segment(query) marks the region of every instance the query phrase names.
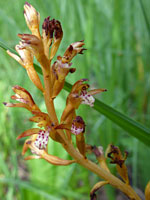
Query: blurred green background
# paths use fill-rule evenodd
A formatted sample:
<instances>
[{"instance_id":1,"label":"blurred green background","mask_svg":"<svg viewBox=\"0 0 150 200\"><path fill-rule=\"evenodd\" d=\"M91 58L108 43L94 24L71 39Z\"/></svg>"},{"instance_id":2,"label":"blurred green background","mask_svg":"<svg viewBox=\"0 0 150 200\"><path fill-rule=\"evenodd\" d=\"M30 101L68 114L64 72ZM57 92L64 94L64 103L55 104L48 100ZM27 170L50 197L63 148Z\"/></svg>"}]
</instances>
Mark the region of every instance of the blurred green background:
<instances>
[{"instance_id":1,"label":"blurred green background","mask_svg":"<svg viewBox=\"0 0 150 200\"><path fill-rule=\"evenodd\" d=\"M65 50L70 43L84 39L85 41L85 48L89 49L82 55L78 55L73 61L73 66L77 69L76 73L71 74L67 77L67 81L73 84L77 79L86 78L90 79L91 88L107 88L109 92L101 94L100 98L102 101L150 128L150 91L150 11L150 0L33 0L28 1L40 12L41 18L41 25L45 17L50 16L61 21L64 33L64 37L57 55L62 55ZM53 166L42 160L38 160L24 161L21 155L22 147L24 140L16 141L16 136L34 125L27 120L31 115L28 111L18 108L5 108L1 102L9 102L12 94L11 86L15 85L19 85L31 92L35 100L40 107L45 110L44 102L41 95L31 83L22 67L5 53L4 50L0 49L0 199L5 200L32 200L36 199L41 200L84 200L89 199L89 192L93 185L100 179L85 169L75 164L67 167ZM143 199L143 192L146 184L150 178L150 160L149 162L150 149L106 118L84 104L78 111L78 114L82 115L86 123L86 142L95 145L101 145L106 149L107 145L112 143L129 152L129 156L127 162L131 184L141 196ZM30 33L25 23L23 13L24 0L0 0L0 40L13 48L19 41L17 33ZM98 191L98 199L105 200L125 199L127 198L109 186ZM50 153L61 157L67 159L68 155L63 151L60 145L50 141L49 146ZM65 99L68 93L63 91L56 100L56 104L58 116L60 116L65 106ZM114 166L110 166L112 171L116 174ZM91 156L91 160L95 161L95 158Z\"/></svg>"}]
</instances>

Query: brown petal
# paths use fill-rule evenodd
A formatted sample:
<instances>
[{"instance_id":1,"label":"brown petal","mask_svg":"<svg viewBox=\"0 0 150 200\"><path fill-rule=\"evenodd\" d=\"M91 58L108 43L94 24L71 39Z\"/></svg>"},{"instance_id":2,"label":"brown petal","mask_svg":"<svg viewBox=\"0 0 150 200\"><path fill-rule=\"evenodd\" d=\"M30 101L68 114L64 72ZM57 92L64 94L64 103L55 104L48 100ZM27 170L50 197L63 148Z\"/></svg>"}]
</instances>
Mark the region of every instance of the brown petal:
<instances>
[{"instance_id":1,"label":"brown petal","mask_svg":"<svg viewBox=\"0 0 150 200\"><path fill-rule=\"evenodd\" d=\"M17 137L17 140L23 137L25 137L30 136L34 134L38 134L41 129L37 128L31 128L33 129L29 129L25 131Z\"/></svg>"},{"instance_id":2,"label":"brown petal","mask_svg":"<svg viewBox=\"0 0 150 200\"><path fill-rule=\"evenodd\" d=\"M25 68L24 64L21 58L17 55L8 50L7 51L6 50L7 54L17 61L17 62Z\"/></svg>"},{"instance_id":3,"label":"brown petal","mask_svg":"<svg viewBox=\"0 0 150 200\"><path fill-rule=\"evenodd\" d=\"M48 162L54 165L63 165L61 166L69 165L76 162L75 160L66 160L59 158L59 157L48 154L45 150L40 150L34 146L32 142L31 145L29 145L32 150L39 156Z\"/></svg>"},{"instance_id":4,"label":"brown petal","mask_svg":"<svg viewBox=\"0 0 150 200\"><path fill-rule=\"evenodd\" d=\"M41 157L37 155L32 155L25 157L24 160L29 160L36 159L40 159Z\"/></svg>"},{"instance_id":5,"label":"brown petal","mask_svg":"<svg viewBox=\"0 0 150 200\"><path fill-rule=\"evenodd\" d=\"M35 112L37 111L33 112L35 111L31 112L36 115L32 117L31 116L30 121L36 122L36 123L40 122L44 120L48 122L49 124L51 122L49 117L47 113L39 112Z\"/></svg>"},{"instance_id":6,"label":"brown petal","mask_svg":"<svg viewBox=\"0 0 150 200\"><path fill-rule=\"evenodd\" d=\"M31 111L31 107L29 105L22 103L10 103L4 102L3 104L7 107L21 107L25 108L30 111Z\"/></svg>"},{"instance_id":7,"label":"brown petal","mask_svg":"<svg viewBox=\"0 0 150 200\"><path fill-rule=\"evenodd\" d=\"M54 165L59 165L62 166L60 165L64 166L72 164L76 162L75 160L65 160L55 156L49 154L45 152L41 155L41 158L45 159L45 160Z\"/></svg>"},{"instance_id":8,"label":"brown petal","mask_svg":"<svg viewBox=\"0 0 150 200\"><path fill-rule=\"evenodd\" d=\"M30 145L32 141L30 140L32 139L27 139L24 143L22 153L23 156L25 154L29 147L29 143Z\"/></svg>"},{"instance_id":9,"label":"brown petal","mask_svg":"<svg viewBox=\"0 0 150 200\"><path fill-rule=\"evenodd\" d=\"M35 103L30 93L25 89L20 86L16 85L17 86L12 87L13 91L17 94L16 96L12 96L12 99L19 99L17 100L22 99L28 104L28 105L33 106Z\"/></svg>"},{"instance_id":10,"label":"brown petal","mask_svg":"<svg viewBox=\"0 0 150 200\"><path fill-rule=\"evenodd\" d=\"M129 184L128 171L128 170L125 164L123 164L121 168L119 165L116 165L116 168L119 174L126 184Z\"/></svg>"},{"instance_id":11,"label":"brown petal","mask_svg":"<svg viewBox=\"0 0 150 200\"><path fill-rule=\"evenodd\" d=\"M81 79L77 81L72 87L71 93L75 93L80 91L78 90L81 90L84 86L86 90L88 87L89 89L89 85L83 82L88 81L88 79Z\"/></svg>"},{"instance_id":12,"label":"brown petal","mask_svg":"<svg viewBox=\"0 0 150 200\"><path fill-rule=\"evenodd\" d=\"M86 157L85 154L86 153L85 142L84 133L80 133L79 135L76 135L76 144L79 151L84 157Z\"/></svg>"},{"instance_id":13,"label":"brown petal","mask_svg":"<svg viewBox=\"0 0 150 200\"><path fill-rule=\"evenodd\" d=\"M57 129L55 130L60 129L70 130L70 126L67 124L60 124L54 128Z\"/></svg>"},{"instance_id":14,"label":"brown petal","mask_svg":"<svg viewBox=\"0 0 150 200\"><path fill-rule=\"evenodd\" d=\"M21 42L23 47L29 49L31 52L36 58L43 68L45 68L49 67L49 62L46 56L44 51L44 47L42 42L43 41L39 39L39 38L34 35L28 34L18 34L18 36L22 39Z\"/></svg>"},{"instance_id":15,"label":"brown petal","mask_svg":"<svg viewBox=\"0 0 150 200\"><path fill-rule=\"evenodd\" d=\"M86 94L91 95L95 95L99 93L107 91L107 89L96 89L88 91L88 93Z\"/></svg>"},{"instance_id":16,"label":"brown petal","mask_svg":"<svg viewBox=\"0 0 150 200\"><path fill-rule=\"evenodd\" d=\"M27 73L30 79L34 84L37 88L43 92L44 92L44 88L43 87L40 79L36 71L33 66L29 66L31 67L26 67Z\"/></svg>"}]
</instances>

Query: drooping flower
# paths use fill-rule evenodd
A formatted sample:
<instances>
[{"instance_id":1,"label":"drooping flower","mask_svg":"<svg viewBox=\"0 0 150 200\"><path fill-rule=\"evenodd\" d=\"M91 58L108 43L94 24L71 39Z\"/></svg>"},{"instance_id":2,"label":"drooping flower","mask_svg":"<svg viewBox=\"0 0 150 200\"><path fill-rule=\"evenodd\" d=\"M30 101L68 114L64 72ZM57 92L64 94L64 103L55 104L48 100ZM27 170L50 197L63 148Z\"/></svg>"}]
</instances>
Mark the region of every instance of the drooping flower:
<instances>
[{"instance_id":1,"label":"drooping flower","mask_svg":"<svg viewBox=\"0 0 150 200\"><path fill-rule=\"evenodd\" d=\"M105 89L96 89L88 91L86 90L90 87L89 86L87 83L83 83L89 80L87 79L82 79L78 81L73 85L73 86L71 91L67 98L66 107L63 113L61 118L61 122L64 122L70 114L71 113L75 111L75 109L78 109L79 105L82 104L86 104L92 106L90 107L94 106L94 102L95 100L93 96L93 95L97 94L101 92L108 91Z\"/></svg>"},{"instance_id":2,"label":"drooping flower","mask_svg":"<svg viewBox=\"0 0 150 200\"><path fill-rule=\"evenodd\" d=\"M54 165L69 165L76 162L73 160L68 160L62 159L56 156L48 154L48 150L47 147L48 143L49 131L48 129L44 131L45 130L31 129L24 132L24 137L27 136L31 136L30 139L27 139L24 144L23 148L22 155L24 155L28 149L31 149L32 155L25 157L25 160L38 159L43 159L50 163ZM22 137L18 138L19 139Z\"/></svg>"}]
</instances>

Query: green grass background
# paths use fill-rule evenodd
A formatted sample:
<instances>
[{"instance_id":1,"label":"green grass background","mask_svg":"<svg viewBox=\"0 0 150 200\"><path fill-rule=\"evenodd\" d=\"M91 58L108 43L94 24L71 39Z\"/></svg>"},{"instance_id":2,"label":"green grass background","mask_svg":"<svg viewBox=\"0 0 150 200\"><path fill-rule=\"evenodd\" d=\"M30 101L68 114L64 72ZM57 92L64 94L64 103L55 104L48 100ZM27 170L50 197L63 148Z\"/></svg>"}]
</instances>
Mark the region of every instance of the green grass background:
<instances>
[{"instance_id":1,"label":"green grass background","mask_svg":"<svg viewBox=\"0 0 150 200\"><path fill-rule=\"evenodd\" d=\"M32 0L28 1L40 12L41 18L41 25L45 17L50 16L61 21L64 33L64 37L57 55L62 55L65 50L70 43L84 39L85 41L85 48L89 49L82 55L78 55L73 61L73 65L77 70L75 74L71 74L67 77L67 81L72 84L77 80L81 78L87 78L90 80L91 88L107 88L108 92L100 95L100 99L104 102L150 128L150 52L150 16L149 12L150 0ZM89 199L89 192L93 185L100 179L85 169L77 165L73 165L65 167L53 166L42 160L34 160L25 162L21 155L21 151L24 140L16 141L17 135L34 125L27 120L31 115L26 110L13 108L6 109L1 102L10 101L10 96L13 94L11 88L14 85L19 85L31 92L35 100L40 107L45 110L44 102L41 95L31 83L22 67L0 49L0 199L13 200L35 199L42 200L50 199L51 200L84 200ZM142 196L146 184L150 178L150 160L149 162L150 149L136 139L130 136L115 124L89 107L82 105L78 111L78 114L83 116L86 123L86 142L95 145L102 145L105 149L110 142L129 152L129 157L127 161L130 179L132 185ZM26 1L20 0L0 0L0 40L13 48L19 41L17 33L30 33L23 18L23 6ZM69 157L60 145L50 141L49 146L50 153L66 159ZM65 99L68 93L63 91L56 100L55 104L59 118L65 106ZM115 200L119 194L110 187L106 187L105 191L100 190L99 195L106 196L106 199ZM111 165L111 170L115 173L115 167ZM95 158L91 156L91 160L95 160Z\"/></svg>"}]
</instances>

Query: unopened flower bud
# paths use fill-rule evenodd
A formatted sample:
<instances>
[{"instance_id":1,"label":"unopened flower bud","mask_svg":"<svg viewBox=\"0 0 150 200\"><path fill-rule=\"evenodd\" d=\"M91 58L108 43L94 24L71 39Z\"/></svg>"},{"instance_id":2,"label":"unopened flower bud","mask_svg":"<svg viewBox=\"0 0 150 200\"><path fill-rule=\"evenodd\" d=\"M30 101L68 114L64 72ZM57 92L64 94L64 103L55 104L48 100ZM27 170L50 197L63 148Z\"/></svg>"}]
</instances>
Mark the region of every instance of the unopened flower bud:
<instances>
[{"instance_id":1,"label":"unopened flower bud","mask_svg":"<svg viewBox=\"0 0 150 200\"><path fill-rule=\"evenodd\" d=\"M84 132L85 130L85 124L83 120L80 116L77 116L73 121L72 123L71 132L76 135L77 135Z\"/></svg>"},{"instance_id":2,"label":"unopened flower bud","mask_svg":"<svg viewBox=\"0 0 150 200\"><path fill-rule=\"evenodd\" d=\"M33 35L36 35L39 39L40 37L39 29L40 19L40 15L32 5L27 2L26 2L24 6L24 15L27 25L31 31Z\"/></svg>"}]
</instances>

